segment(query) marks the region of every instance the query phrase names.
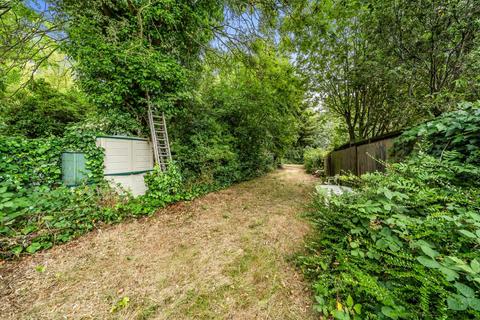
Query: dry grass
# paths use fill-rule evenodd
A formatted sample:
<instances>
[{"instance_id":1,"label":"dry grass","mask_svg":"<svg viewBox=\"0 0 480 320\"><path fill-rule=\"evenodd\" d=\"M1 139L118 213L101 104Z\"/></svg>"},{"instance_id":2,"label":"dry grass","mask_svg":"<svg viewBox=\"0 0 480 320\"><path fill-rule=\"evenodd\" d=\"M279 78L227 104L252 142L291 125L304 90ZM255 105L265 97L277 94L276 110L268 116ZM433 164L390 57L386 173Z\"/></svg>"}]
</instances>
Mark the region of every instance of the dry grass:
<instances>
[{"instance_id":1,"label":"dry grass","mask_svg":"<svg viewBox=\"0 0 480 320\"><path fill-rule=\"evenodd\" d=\"M17 261L0 264L0 319L237 319L313 319L310 294L301 277L286 259L297 250L309 228L308 224L298 218L313 186L315 180L297 166L288 166L269 175L234 186L187 203L182 203L166 208L153 217L131 221L93 232L70 243Z\"/></svg>"}]
</instances>

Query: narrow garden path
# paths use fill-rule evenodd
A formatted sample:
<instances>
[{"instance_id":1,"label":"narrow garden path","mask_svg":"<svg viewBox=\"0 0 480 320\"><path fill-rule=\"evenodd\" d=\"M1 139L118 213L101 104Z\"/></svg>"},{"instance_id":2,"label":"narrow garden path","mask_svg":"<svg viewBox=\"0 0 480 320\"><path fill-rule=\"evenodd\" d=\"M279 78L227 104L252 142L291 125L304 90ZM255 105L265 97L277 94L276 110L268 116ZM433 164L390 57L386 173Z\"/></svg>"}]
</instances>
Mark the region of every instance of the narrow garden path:
<instances>
[{"instance_id":1,"label":"narrow garden path","mask_svg":"<svg viewBox=\"0 0 480 320\"><path fill-rule=\"evenodd\" d=\"M309 230L308 223L299 218L313 188L316 179L304 173L302 166L289 165L266 176L207 195L193 201L170 206L152 217L134 220L95 231L72 242L21 260L0 264L0 319L220 319L313 319L310 296L307 285L288 259L302 244L302 239Z\"/></svg>"}]
</instances>

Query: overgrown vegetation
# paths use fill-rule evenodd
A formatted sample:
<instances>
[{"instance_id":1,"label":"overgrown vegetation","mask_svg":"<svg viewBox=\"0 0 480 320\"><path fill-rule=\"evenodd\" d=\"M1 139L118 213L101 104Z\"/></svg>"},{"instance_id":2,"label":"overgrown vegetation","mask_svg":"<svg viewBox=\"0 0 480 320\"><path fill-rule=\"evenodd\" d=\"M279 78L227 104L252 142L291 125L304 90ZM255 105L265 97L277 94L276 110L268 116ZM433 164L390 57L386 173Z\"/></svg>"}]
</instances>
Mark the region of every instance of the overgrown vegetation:
<instances>
[{"instance_id":1,"label":"overgrown vegetation","mask_svg":"<svg viewBox=\"0 0 480 320\"><path fill-rule=\"evenodd\" d=\"M0 259L35 252L69 240L102 224L154 213L158 208L264 174L286 160L304 164L309 173L322 173L326 149L412 126L397 141L395 148L397 164L387 164L387 172L344 178L355 187L352 193L330 198L318 194L312 216L319 230L298 263L313 282L318 309L326 318L351 319L467 319L480 317L480 151L479 58L480 6L473 0L437 1L384 0L200 1L9 0L0 3ZM149 136L146 107L149 103L166 115L174 161L164 173L158 167L145 176L148 193L136 198L103 180L103 151L94 144L98 134ZM84 152L89 175L84 185L70 189L61 184L60 156L65 151ZM119 306L128 305L128 300L119 300Z\"/></svg>"},{"instance_id":2,"label":"overgrown vegetation","mask_svg":"<svg viewBox=\"0 0 480 320\"><path fill-rule=\"evenodd\" d=\"M385 174L379 173L367 174L355 179L357 187L353 192L330 198L320 194L316 198L312 217L318 229L315 236L308 242L306 255L299 257L298 262L308 277L313 280L318 312L340 319L470 319L480 317L480 256L478 248L480 244L480 167L478 161L480 127L479 122L479 105L466 105L460 110L419 126L405 133L398 141L397 150L407 150L411 152L403 162L389 165ZM412 150L412 139L416 143Z\"/></svg>"},{"instance_id":3,"label":"overgrown vegetation","mask_svg":"<svg viewBox=\"0 0 480 320\"><path fill-rule=\"evenodd\" d=\"M0 52L5 59L1 65L2 84L0 98L1 105L0 182L3 200L0 215L1 252L3 258L24 252L31 253L65 241L89 230L99 223L115 222L127 217L150 214L160 207L260 175L276 167L297 137L300 117L306 107L303 101L305 89L300 78L286 55L278 51L273 41L257 37L233 48L216 48L209 43L219 31L223 33L224 7L238 15L248 11L247 7L215 1L197 3L162 1L140 3L128 2L82 1L46 1L47 6L13 0L0 7L3 24L0 29L1 38L13 47L1 48ZM144 178L149 190L146 195L134 199L127 195L115 194L118 190L107 188L103 179L103 151L95 145L96 136L111 134L149 136L145 110L148 100L166 114L175 165L163 174L157 168ZM69 190L61 186L61 154L66 151L85 152L89 178L79 190ZM49 199L50 208L36 200L42 197ZM74 70L75 78L70 71L58 75L60 69L67 67ZM79 201L80 193L90 201ZM108 195L110 201L105 205L102 199Z\"/></svg>"},{"instance_id":4,"label":"overgrown vegetation","mask_svg":"<svg viewBox=\"0 0 480 320\"><path fill-rule=\"evenodd\" d=\"M324 169L325 171L325 157L327 156L328 152L322 149L316 148L309 148L304 151L303 159L304 158L305 171L306 169L307 173L316 174L325 174Z\"/></svg>"},{"instance_id":5,"label":"overgrown vegetation","mask_svg":"<svg viewBox=\"0 0 480 320\"><path fill-rule=\"evenodd\" d=\"M92 185L84 185L73 188L63 186L51 187L40 185L28 188L12 181L0 181L0 257L7 258L24 253L34 253L39 250L47 249L57 244L66 242L97 227L107 223L116 223L128 218L151 214L160 208L177 201L190 199L201 194L202 190L186 189L182 182L179 170L175 164L171 163L167 171L163 172L157 167L145 177L148 190L145 195L134 198L127 192L102 181Z\"/></svg>"}]
</instances>

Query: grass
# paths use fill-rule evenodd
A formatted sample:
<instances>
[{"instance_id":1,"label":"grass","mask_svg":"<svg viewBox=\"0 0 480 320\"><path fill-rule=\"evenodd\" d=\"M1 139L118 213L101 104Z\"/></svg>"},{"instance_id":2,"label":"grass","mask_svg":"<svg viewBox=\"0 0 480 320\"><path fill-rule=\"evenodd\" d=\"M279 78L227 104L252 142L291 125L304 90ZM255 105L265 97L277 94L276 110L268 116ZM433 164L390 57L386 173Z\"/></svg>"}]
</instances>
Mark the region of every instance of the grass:
<instances>
[{"instance_id":1,"label":"grass","mask_svg":"<svg viewBox=\"0 0 480 320\"><path fill-rule=\"evenodd\" d=\"M297 216L307 202L315 180L297 167L292 167L229 188L192 201L165 208L152 217L120 224L87 235L67 244L22 260L0 265L0 273L4 280L0 284L0 312L0 319L35 318L51 318L158 319L315 319L311 306L312 300L306 284L287 258L299 249L310 226ZM117 311L109 312L124 297L130 298ZM43 273L36 270L36 266L42 266Z\"/></svg>"}]
</instances>

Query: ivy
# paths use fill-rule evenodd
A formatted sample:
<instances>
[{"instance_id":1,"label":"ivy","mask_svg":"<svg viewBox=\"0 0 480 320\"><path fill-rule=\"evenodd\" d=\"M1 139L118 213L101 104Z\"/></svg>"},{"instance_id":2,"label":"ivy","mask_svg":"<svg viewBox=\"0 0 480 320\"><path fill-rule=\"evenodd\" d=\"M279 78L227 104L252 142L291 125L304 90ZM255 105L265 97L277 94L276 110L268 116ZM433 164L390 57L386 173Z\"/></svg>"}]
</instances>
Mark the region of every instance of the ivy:
<instances>
[{"instance_id":1,"label":"ivy","mask_svg":"<svg viewBox=\"0 0 480 320\"><path fill-rule=\"evenodd\" d=\"M103 179L103 150L96 146L96 131L92 130L82 132L72 129L67 129L65 137L56 137L33 139L28 139L21 137L3 137L0 141L0 182L7 182L22 188L36 187L41 186L55 187L61 185L61 153L68 151L84 152L87 160L87 167L91 172L91 180L98 182Z\"/></svg>"}]
</instances>

